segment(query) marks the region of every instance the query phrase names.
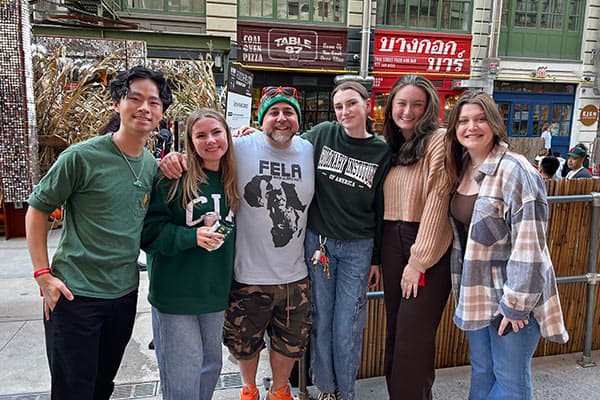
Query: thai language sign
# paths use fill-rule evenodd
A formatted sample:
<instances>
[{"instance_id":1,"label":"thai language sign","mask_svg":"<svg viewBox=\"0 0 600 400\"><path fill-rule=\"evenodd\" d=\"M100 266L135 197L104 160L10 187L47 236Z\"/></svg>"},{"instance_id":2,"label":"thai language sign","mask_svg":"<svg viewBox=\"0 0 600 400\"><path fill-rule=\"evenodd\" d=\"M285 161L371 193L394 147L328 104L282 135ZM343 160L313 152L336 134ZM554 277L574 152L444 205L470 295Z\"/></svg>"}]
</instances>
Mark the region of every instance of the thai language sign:
<instances>
[{"instance_id":1,"label":"thai language sign","mask_svg":"<svg viewBox=\"0 0 600 400\"><path fill-rule=\"evenodd\" d=\"M318 29L301 29L297 26L284 26L276 28L253 25L238 25L238 37L239 49L238 60L243 64L257 66L299 67L324 69L346 67L346 31Z\"/></svg>"},{"instance_id":2,"label":"thai language sign","mask_svg":"<svg viewBox=\"0 0 600 400\"><path fill-rule=\"evenodd\" d=\"M374 71L389 71L419 73L441 74L450 76L455 75L463 76L470 73L471 35L441 34L426 32L419 32L376 30L374 42Z\"/></svg>"}]
</instances>

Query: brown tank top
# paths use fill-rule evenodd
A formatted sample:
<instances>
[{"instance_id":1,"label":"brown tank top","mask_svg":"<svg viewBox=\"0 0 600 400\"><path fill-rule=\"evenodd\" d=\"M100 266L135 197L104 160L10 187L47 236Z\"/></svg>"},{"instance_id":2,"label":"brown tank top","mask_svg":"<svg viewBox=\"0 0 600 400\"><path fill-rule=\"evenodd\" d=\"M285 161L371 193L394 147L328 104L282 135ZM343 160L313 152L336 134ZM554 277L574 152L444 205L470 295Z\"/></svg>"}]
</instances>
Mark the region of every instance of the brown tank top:
<instances>
[{"instance_id":1,"label":"brown tank top","mask_svg":"<svg viewBox=\"0 0 600 400\"><path fill-rule=\"evenodd\" d=\"M455 219L468 227L470 224L475 202L477 198L478 194L468 195L463 195L457 192L455 192L451 199L450 208L450 213Z\"/></svg>"},{"instance_id":2,"label":"brown tank top","mask_svg":"<svg viewBox=\"0 0 600 400\"><path fill-rule=\"evenodd\" d=\"M450 213L454 220L455 220L459 236L459 239L463 252L465 251L468 232L471 220L475 202L477 198L478 194L468 195L463 195L457 192L455 192L452 197L450 203Z\"/></svg>"}]
</instances>

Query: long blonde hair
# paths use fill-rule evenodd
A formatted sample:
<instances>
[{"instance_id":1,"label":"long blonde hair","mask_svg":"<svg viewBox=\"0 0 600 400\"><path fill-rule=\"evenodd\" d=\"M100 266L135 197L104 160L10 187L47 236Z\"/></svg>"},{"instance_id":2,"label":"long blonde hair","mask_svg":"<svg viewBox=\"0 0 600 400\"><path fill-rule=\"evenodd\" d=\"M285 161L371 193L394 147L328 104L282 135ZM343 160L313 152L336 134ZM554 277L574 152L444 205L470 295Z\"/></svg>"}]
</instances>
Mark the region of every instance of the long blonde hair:
<instances>
[{"instance_id":1,"label":"long blonde hair","mask_svg":"<svg viewBox=\"0 0 600 400\"><path fill-rule=\"evenodd\" d=\"M240 199L237 190L237 171L231 133L229 126L223 116L219 113L211 109L203 108L190 113L186 122L185 137L185 149L187 156L188 171L179 179L183 179L182 192L182 203L184 208L196 197L200 186L208 183L208 178L203 169L204 161L199 155L194 148L192 138L192 128L197 121L204 118L212 118L216 120L223 126L226 131L228 145L228 149L224 156L220 159L220 165L221 177L228 206L233 212L237 211ZM178 180L174 180L168 195L167 201L171 202L177 195Z\"/></svg>"}]
</instances>

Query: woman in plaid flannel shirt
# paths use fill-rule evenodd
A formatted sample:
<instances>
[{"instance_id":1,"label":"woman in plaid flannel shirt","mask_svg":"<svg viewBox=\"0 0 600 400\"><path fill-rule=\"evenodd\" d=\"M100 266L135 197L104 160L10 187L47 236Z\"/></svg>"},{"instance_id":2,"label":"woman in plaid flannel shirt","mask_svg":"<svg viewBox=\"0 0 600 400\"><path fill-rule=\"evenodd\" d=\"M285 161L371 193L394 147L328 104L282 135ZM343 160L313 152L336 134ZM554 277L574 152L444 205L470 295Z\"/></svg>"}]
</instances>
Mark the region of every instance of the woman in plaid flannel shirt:
<instances>
[{"instance_id":1,"label":"woman in plaid flannel shirt","mask_svg":"<svg viewBox=\"0 0 600 400\"><path fill-rule=\"evenodd\" d=\"M457 189L451 200L450 211L454 237L451 265L453 292L456 303L454 321L459 328L466 331L469 341L472 373L469 399L532 399L531 361L541 335L550 340L561 343L568 341L556 285L555 275L546 242L548 207L545 188L542 178L525 157L508 150L506 130L497 106L489 95L482 92L466 92L459 99L450 115L447 136L451 144L448 165L456 170Z\"/></svg>"}]
</instances>

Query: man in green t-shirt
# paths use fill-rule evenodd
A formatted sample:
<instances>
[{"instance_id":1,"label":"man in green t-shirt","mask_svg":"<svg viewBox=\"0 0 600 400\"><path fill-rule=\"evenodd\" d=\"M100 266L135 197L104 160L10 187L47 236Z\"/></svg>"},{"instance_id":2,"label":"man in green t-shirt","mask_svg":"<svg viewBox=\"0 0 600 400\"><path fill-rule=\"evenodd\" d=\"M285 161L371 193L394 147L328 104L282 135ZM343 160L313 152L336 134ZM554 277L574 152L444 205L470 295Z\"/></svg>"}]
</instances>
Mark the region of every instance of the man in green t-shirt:
<instances>
[{"instance_id":1,"label":"man in green t-shirt","mask_svg":"<svg viewBox=\"0 0 600 400\"><path fill-rule=\"evenodd\" d=\"M114 110L121 116L119 130L73 145L63 152L31 194L26 219L27 239L35 276L43 294L44 304L46 345L51 375L51 399L109 399L114 388L114 378L131 335L135 318L139 277L136 262L140 246L140 235L149 201L156 164L153 156L144 146L152 130L157 127L165 111L172 102L171 92L162 73L138 66L120 74L109 83ZM47 216L62 204L66 210L61 239L50 266L47 248Z\"/></svg>"}]
</instances>

